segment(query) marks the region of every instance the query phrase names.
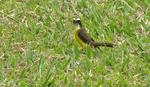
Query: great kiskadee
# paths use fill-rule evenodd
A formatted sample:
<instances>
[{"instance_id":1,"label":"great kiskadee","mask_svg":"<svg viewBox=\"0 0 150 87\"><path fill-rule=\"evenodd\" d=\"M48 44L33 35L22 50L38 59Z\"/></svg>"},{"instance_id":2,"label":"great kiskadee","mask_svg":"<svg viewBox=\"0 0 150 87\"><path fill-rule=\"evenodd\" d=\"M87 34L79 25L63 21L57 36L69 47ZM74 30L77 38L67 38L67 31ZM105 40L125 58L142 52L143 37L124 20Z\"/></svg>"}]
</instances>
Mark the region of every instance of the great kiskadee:
<instances>
[{"instance_id":1,"label":"great kiskadee","mask_svg":"<svg viewBox=\"0 0 150 87\"><path fill-rule=\"evenodd\" d=\"M89 45L95 48L97 48L101 46L111 47L115 46L111 43L103 42L95 42L93 38L91 37L89 33L87 33L87 32L83 26L82 27L81 20L79 18L75 18L74 17L73 22L76 26L76 29L74 33L74 37L75 39L83 48L87 45Z\"/></svg>"}]
</instances>

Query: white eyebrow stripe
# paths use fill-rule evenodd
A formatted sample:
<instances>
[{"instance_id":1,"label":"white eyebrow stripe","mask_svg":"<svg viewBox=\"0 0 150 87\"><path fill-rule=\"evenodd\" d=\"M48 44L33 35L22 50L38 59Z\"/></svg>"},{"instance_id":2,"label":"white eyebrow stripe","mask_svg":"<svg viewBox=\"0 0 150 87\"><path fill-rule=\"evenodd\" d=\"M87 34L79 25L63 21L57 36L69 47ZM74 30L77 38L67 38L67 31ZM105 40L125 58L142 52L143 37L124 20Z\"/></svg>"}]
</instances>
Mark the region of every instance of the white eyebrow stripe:
<instances>
[{"instance_id":1,"label":"white eyebrow stripe","mask_svg":"<svg viewBox=\"0 0 150 87\"><path fill-rule=\"evenodd\" d=\"M80 18L75 18L72 20L80 20Z\"/></svg>"}]
</instances>

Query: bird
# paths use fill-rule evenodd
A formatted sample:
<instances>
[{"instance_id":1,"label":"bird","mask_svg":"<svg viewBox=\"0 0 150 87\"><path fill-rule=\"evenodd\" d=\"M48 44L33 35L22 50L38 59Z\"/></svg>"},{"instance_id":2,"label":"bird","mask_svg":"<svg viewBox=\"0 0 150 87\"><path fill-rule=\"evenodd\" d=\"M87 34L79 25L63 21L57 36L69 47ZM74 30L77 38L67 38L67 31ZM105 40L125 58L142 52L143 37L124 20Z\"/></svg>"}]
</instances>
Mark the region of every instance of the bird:
<instances>
[{"instance_id":1,"label":"bird","mask_svg":"<svg viewBox=\"0 0 150 87\"><path fill-rule=\"evenodd\" d=\"M74 24L76 28L74 32L74 38L79 44L82 48L84 48L88 45L92 46L90 47L98 48L102 46L109 47L114 47L114 44L113 43L105 42L96 42L86 30L83 26L81 22L80 18L76 17L78 18L74 18L73 20L73 24Z\"/></svg>"}]
</instances>

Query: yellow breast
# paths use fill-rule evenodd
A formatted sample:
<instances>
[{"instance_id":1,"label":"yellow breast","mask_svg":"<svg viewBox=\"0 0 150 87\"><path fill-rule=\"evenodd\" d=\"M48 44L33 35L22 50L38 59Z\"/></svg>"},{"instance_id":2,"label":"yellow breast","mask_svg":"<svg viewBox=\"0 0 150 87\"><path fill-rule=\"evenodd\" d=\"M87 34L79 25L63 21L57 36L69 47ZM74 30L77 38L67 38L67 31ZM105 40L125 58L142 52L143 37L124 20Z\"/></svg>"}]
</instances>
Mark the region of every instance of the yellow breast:
<instances>
[{"instance_id":1,"label":"yellow breast","mask_svg":"<svg viewBox=\"0 0 150 87\"><path fill-rule=\"evenodd\" d=\"M83 48L87 47L86 46L86 44L79 38L78 33L79 33L79 29L76 29L74 33L74 37L77 43Z\"/></svg>"}]
</instances>

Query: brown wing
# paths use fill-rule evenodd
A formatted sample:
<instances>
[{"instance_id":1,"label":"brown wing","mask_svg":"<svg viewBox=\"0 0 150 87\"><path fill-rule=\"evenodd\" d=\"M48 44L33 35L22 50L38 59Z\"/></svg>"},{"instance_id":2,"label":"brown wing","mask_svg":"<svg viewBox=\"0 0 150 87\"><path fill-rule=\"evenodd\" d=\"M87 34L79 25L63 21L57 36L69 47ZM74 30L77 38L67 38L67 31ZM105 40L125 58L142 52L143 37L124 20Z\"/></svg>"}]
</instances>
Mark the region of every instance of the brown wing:
<instances>
[{"instance_id":1,"label":"brown wing","mask_svg":"<svg viewBox=\"0 0 150 87\"><path fill-rule=\"evenodd\" d=\"M90 44L88 43L94 42L94 39L87 33L85 29L79 29L78 31L78 35L80 39L84 42Z\"/></svg>"}]
</instances>

